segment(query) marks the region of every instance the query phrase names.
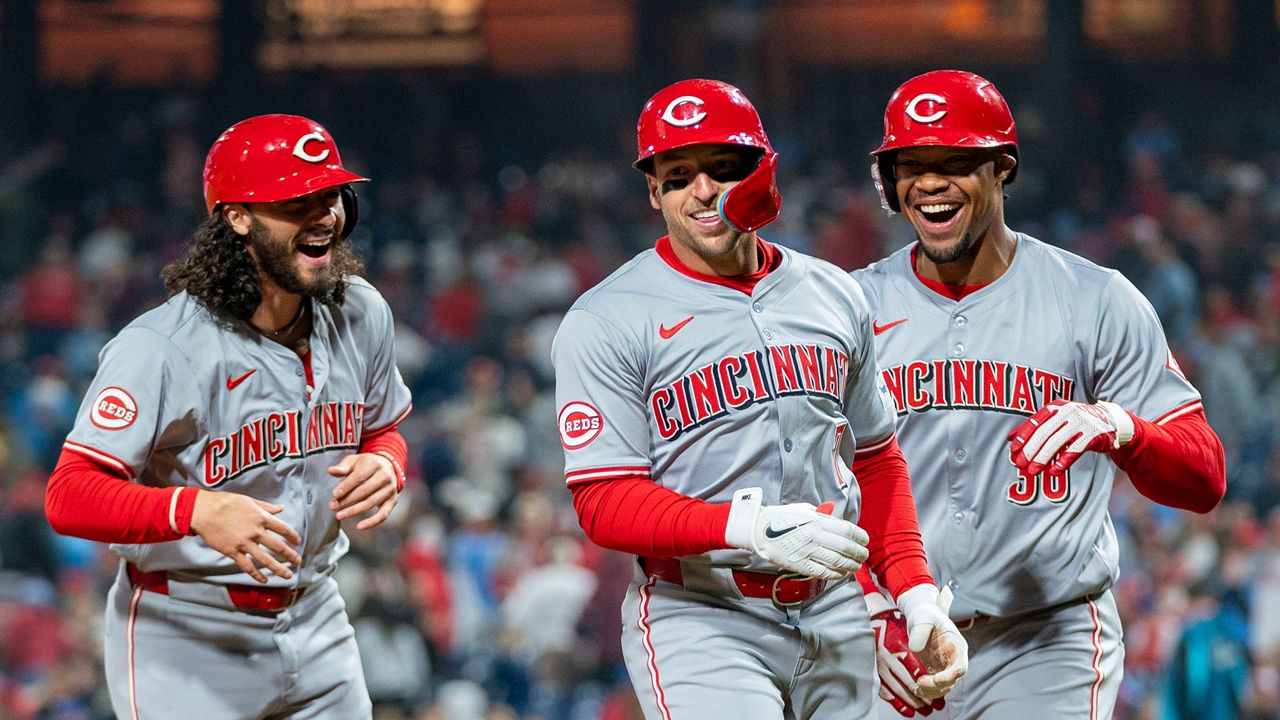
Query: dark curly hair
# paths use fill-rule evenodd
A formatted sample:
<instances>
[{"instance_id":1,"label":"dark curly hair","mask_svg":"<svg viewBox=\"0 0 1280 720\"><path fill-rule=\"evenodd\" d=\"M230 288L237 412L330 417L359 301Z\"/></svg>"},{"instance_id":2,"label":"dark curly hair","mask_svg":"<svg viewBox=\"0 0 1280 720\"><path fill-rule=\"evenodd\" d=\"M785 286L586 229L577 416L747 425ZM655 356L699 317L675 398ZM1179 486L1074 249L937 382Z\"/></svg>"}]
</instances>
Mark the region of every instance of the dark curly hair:
<instances>
[{"instance_id":1,"label":"dark curly hair","mask_svg":"<svg viewBox=\"0 0 1280 720\"><path fill-rule=\"evenodd\" d=\"M215 212L196 229L191 246L183 257L165 266L160 276L171 296L184 290L217 317L227 320L234 319L247 321L262 301L259 286L259 269L248 249L251 239L236 233L220 212ZM365 267L355 255L346 239L334 239L330 271L336 279L330 286L310 297L329 305L342 305L345 299L346 275L360 275ZM255 223L252 233L267 233Z\"/></svg>"}]
</instances>

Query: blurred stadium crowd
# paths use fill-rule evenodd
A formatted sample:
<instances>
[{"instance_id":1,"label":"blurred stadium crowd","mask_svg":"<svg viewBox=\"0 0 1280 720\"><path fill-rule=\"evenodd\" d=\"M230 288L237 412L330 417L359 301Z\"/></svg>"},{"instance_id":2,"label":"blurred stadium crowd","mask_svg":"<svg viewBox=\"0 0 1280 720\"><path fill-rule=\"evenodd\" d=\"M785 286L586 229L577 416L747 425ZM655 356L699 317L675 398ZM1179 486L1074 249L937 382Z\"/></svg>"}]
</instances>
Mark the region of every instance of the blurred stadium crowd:
<instances>
[{"instance_id":1,"label":"blurred stadium crowd","mask_svg":"<svg viewBox=\"0 0 1280 720\"><path fill-rule=\"evenodd\" d=\"M620 661L618 608L630 573L630 559L584 542L563 484L548 348L561 314L578 295L663 233L630 160L625 117L614 150L574 146L570 132L551 159L515 159L475 136L433 148L429 163L398 153L411 139L364 131L333 97L318 96L291 107L330 126L349 166L375 179L362 192L362 223L352 238L397 317L399 366L415 397L415 412L401 427L410 445L411 482L391 522L371 532L352 532L353 552L339 565L339 579L357 634L377 718L599 720L640 718ZM1125 622L1126 672L1117 718L1280 718L1280 138L1259 139L1270 155L1198 146L1185 120L1153 111L1116 130L1116 152L1104 163L1082 162L1053 197L1033 179L1041 158L1027 153L1025 176L1010 189L1010 225L1125 272L1156 306L1183 369L1203 393L1208 418L1228 448L1228 501L1208 516L1196 516L1155 506L1122 481L1113 494L1113 514L1124 550L1116 593ZM44 135L18 148L0 148L0 649L0 718L79 720L111 717L101 678L101 613L116 558L102 545L53 535L42 515L43 489L104 343L127 321L164 298L158 270L180 254L203 209L199 192L203 155L216 133L201 102L177 91L131 98L99 85L54 110ZM816 147L794 136L783 142L783 217L763 232L770 240L829 259L849 270L910 242L908 226L881 213L866 174L870 146Z\"/></svg>"}]
</instances>

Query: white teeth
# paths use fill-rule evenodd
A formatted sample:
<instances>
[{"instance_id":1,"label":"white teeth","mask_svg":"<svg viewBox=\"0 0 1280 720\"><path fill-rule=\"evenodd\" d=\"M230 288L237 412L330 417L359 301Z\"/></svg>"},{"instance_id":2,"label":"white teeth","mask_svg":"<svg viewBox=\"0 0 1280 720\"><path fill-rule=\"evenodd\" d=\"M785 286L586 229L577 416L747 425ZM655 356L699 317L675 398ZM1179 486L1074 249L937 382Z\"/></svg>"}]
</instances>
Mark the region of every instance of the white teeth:
<instances>
[{"instance_id":1,"label":"white teeth","mask_svg":"<svg viewBox=\"0 0 1280 720\"><path fill-rule=\"evenodd\" d=\"M718 218L719 214L715 211L703 211L703 212L694 213L693 217L698 220L705 220L714 218Z\"/></svg>"},{"instance_id":2,"label":"white teeth","mask_svg":"<svg viewBox=\"0 0 1280 720\"><path fill-rule=\"evenodd\" d=\"M961 205L954 203L942 204L924 205L920 206L920 211L927 213L940 213L958 209Z\"/></svg>"}]
</instances>

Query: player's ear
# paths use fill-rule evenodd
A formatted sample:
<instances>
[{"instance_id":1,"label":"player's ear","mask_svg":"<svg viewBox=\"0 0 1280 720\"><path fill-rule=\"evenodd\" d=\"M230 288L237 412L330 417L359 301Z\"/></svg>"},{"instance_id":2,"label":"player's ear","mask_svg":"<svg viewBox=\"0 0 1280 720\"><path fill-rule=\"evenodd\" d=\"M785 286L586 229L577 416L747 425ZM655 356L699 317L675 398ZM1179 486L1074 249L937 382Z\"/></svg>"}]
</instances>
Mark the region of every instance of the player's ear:
<instances>
[{"instance_id":1,"label":"player's ear","mask_svg":"<svg viewBox=\"0 0 1280 720\"><path fill-rule=\"evenodd\" d=\"M246 207L240 203L228 203L221 206L219 210L222 213L224 221L239 235L246 237L249 235L252 227L252 218Z\"/></svg>"},{"instance_id":2,"label":"player's ear","mask_svg":"<svg viewBox=\"0 0 1280 720\"><path fill-rule=\"evenodd\" d=\"M1002 154L996 157L996 171L997 179L1005 182L1016 166L1017 162L1017 158L1009 154Z\"/></svg>"},{"instance_id":3,"label":"player's ear","mask_svg":"<svg viewBox=\"0 0 1280 720\"><path fill-rule=\"evenodd\" d=\"M646 173L645 178L647 183L651 205L655 209L661 210L660 198L661 196L658 180L652 175Z\"/></svg>"}]
</instances>

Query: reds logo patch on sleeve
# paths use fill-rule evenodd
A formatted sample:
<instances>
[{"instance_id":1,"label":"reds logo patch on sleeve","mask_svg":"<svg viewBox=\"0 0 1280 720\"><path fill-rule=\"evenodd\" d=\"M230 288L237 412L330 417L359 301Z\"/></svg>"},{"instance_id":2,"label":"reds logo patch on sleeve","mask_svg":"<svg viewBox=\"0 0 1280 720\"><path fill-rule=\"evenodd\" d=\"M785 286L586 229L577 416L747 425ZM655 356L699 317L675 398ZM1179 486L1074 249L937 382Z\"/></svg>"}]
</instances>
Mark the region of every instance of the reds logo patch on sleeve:
<instances>
[{"instance_id":1,"label":"reds logo patch on sleeve","mask_svg":"<svg viewBox=\"0 0 1280 720\"><path fill-rule=\"evenodd\" d=\"M603 427L603 420L598 410L584 402L574 401L566 404L561 410L558 417L558 424L562 445L567 449L574 450L585 446L594 440L600 433Z\"/></svg>"},{"instance_id":2,"label":"reds logo patch on sleeve","mask_svg":"<svg viewBox=\"0 0 1280 720\"><path fill-rule=\"evenodd\" d=\"M137 403L128 392L118 387L107 387L102 390L95 399L90 409L90 420L97 427L107 430L119 430L129 427L135 421L137 414Z\"/></svg>"}]
</instances>

